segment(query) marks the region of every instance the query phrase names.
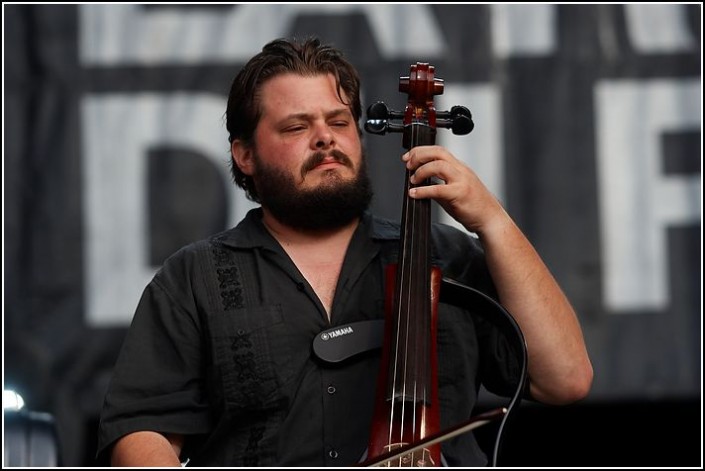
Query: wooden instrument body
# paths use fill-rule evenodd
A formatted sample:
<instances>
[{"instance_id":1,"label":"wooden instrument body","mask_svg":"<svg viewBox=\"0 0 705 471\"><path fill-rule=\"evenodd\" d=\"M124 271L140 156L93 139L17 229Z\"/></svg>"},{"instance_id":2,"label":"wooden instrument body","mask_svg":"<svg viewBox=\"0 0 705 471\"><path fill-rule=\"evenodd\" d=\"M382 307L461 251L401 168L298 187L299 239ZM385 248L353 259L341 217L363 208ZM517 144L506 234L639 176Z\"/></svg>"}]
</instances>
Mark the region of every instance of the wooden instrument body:
<instances>
[{"instance_id":1,"label":"wooden instrument body","mask_svg":"<svg viewBox=\"0 0 705 471\"><path fill-rule=\"evenodd\" d=\"M411 172L407 169L404 190L398 263L386 268L385 335L378 381L375 410L367 456L377 456L416 442L440 430L437 369L436 330L437 307L442 276L440 270L431 266L431 201L427 199L414 199L409 196L410 188L432 184L428 180L413 185L410 181ZM400 91L410 94L404 114L403 145L406 149L435 144L436 118L433 96L442 93L444 83L434 77L434 68L424 62L411 66L410 77L400 77ZM440 445L436 444L387 462L387 466L404 467L440 466Z\"/></svg>"},{"instance_id":2,"label":"wooden instrument body","mask_svg":"<svg viewBox=\"0 0 705 471\"><path fill-rule=\"evenodd\" d=\"M429 300L434 300L426 317L418 322L396 318L394 301L405 302L389 295L386 299L385 336L378 379L374 417L368 455L377 456L405 445L412 444L440 430L438 391L436 337L437 301L439 297L441 278L441 271L435 267L429 272L428 283ZM423 449L401 457L387 464L394 467L411 467L440 466L440 444L435 444ZM386 266L386 287L393 287L397 276L397 264ZM412 345L399 345L413 342L417 348Z\"/></svg>"}]
</instances>

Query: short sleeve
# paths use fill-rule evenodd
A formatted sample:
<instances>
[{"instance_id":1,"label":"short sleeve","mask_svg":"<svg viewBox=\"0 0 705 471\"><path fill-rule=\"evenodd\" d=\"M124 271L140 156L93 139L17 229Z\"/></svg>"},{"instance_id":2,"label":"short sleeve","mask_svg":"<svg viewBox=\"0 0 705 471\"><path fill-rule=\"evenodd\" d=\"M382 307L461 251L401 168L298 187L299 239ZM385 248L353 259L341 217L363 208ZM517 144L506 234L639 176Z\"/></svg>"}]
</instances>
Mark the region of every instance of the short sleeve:
<instances>
[{"instance_id":1,"label":"short sleeve","mask_svg":"<svg viewBox=\"0 0 705 471\"><path fill-rule=\"evenodd\" d=\"M188 290L171 285L170 279L189 279L176 277L162 269L144 290L116 364L106 396L100 418L98 442L98 459L118 437L140 430L188 434L205 433L209 428L209 415L202 367L203 357L198 319L194 302L188 302Z\"/></svg>"}]
</instances>

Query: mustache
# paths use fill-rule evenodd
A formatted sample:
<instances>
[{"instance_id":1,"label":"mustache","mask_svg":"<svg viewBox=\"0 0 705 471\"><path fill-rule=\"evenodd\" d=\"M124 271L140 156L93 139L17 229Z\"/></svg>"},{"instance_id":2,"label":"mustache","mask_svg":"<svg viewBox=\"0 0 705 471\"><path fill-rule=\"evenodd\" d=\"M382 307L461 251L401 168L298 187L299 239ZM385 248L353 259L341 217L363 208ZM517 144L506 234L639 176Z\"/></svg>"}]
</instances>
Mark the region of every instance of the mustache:
<instances>
[{"instance_id":1,"label":"mustache","mask_svg":"<svg viewBox=\"0 0 705 471\"><path fill-rule=\"evenodd\" d=\"M352 161L345 153L337 149L333 149L327 153L319 151L311 155L304 163L301 168L301 177L304 178L306 173L307 173L323 162L328 157L332 157L337 162L351 168L354 168Z\"/></svg>"}]
</instances>

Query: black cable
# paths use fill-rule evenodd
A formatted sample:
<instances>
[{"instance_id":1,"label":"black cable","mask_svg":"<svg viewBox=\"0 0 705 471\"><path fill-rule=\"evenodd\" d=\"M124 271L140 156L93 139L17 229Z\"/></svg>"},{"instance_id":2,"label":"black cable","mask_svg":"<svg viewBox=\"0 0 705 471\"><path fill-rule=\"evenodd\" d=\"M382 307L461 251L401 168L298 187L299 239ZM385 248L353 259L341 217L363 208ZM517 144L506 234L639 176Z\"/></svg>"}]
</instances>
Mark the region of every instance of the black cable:
<instances>
[{"instance_id":1,"label":"black cable","mask_svg":"<svg viewBox=\"0 0 705 471\"><path fill-rule=\"evenodd\" d=\"M521 366L520 380L514 395L507 407L507 411L500 423L495 442L491 465L496 468L504 428L513 410L520 404L528 379L528 356L525 339L519 326L511 314L499 303L485 294L475 289L444 277L442 281L440 292L440 301L445 303L454 305L465 309L469 305L479 308L478 312L482 314L485 319L496 326L510 339L510 343L519 357ZM491 309L484 309L478 305L478 301Z\"/></svg>"}]
</instances>

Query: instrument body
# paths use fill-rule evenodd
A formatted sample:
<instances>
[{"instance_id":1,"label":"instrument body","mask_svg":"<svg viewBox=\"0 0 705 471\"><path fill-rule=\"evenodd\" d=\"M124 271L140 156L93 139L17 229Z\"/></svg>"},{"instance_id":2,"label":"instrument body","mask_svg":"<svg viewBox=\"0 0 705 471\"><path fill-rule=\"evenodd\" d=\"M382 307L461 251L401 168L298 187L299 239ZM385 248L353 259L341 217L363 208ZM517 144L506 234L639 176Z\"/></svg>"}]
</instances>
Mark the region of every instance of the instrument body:
<instances>
[{"instance_id":1,"label":"instrument body","mask_svg":"<svg viewBox=\"0 0 705 471\"><path fill-rule=\"evenodd\" d=\"M412 315L398 319L394 314L398 309L394 306L396 298L387 296L385 333L378 382L374 416L368 451L369 456L377 456L419 441L440 430L437 371L436 330L437 302L442 271L434 267L430 271L424 291L429 293L430 304L408 308ZM387 465L396 467L440 466L440 444L434 444L398 458ZM387 286L393 286L400 273L397 265L389 265L386 270ZM404 304L407 300L398 300Z\"/></svg>"}]
</instances>

